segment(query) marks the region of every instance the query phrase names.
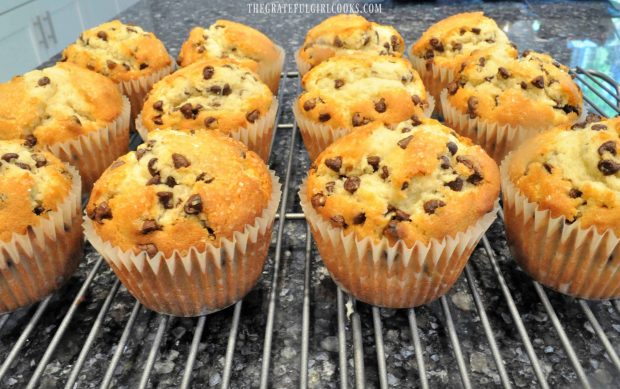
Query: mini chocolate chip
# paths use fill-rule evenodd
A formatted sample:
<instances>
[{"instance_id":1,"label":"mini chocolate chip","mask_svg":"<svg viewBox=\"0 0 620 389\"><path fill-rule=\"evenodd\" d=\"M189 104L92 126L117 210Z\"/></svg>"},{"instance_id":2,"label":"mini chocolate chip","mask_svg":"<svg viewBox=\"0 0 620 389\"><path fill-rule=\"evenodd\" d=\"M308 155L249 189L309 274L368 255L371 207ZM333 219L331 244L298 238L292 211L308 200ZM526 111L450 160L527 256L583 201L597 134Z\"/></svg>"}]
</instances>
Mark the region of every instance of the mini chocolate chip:
<instances>
[{"instance_id":1,"label":"mini chocolate chip","mask_svg":"<svg viewBox=\"0 0 620 389\"><path fill-rule=\"evenodd\" d=\"M612 160L611 160L605 159L607 160L602 160L598 163L597 167L605 176L612 175L620 171L620 164Z\"/></svg>"},{"instance_id":2,"label":"mini chocolate chip","mask_svg":"<svg viewBox=\"0 0 620 389\"><path fill-rule=\"evenodd\" d=\"M443 155L439 158L441 162L439 166L443 169L449 169L451 166L450 158L447 156Z\"/></svg>"},{"instance_id":3,"label":"mini chocolate chip","mask_svg":"<svg viewBox=\"0 0 620 389\"><path fill-rule=\"evenodd\" d=\"M112 219L112 212L107 202L104 201L97 205L89 216L90 218L96 222L101 224L104 219Z\"/></svg>"},{"instance_id":4,"label":"mini chocolate chip","mask_svg":"<svg viewBox=\"0 0 620 389\"><path fill-rule=\"evenodd\" d=\"M436 209L443 207L447 204L441 200L437 200L433 199L434 200L429 200L424 203L423 206L424 210L427 214L431 215L435 213Z\"/></svg>"},{"instance_id":5,"label":"mini chocolate chip","mask_svg":"<svg viewBox=\"0 0 620 389\"><path fill-rule=\"evenodd\" d=\"M495 39L491 38L487 38L486 40L485 38L485 42L490 44L495 43Z\"/></svg>"},{"instance_id":6,"label":"mini chocolate chip","mask_svg":"<svg viewBox=\"0 0 620 389\"><path fill-rule=\"evenodd\" d=\"M553 168L553 166L546 162L542 164L544 165L543 166L548 173L551 174L552 174Z\"/></svg>"},{"instance_id":7,"label":"mini chocolate chip","mask_svg":"<svg viewBox=\"0 0 620 389\"><path fill-rule=\"evenodd\" d=\"M209 183L213 182L215 179L215 177L214 177L209 174L205 172L204 172L197 176L196 181L202 181L208 184Z\"/></svg>"},{"instance_id":8,"label":"mini chocolate chip","mask_svg":"<svg viewBox=\"0 0 620 389\"><path fill-rule=\"evenodd\" d=\"M160 172L155 168L155 164L156 164L158 160L157 158L153 158L148 161L147 166L149 173L153 176L157 175Z\"/></svg>"},{"instance_id":9,"label":"mini chocolate chip","mask_svg":"<svg viewBox=\"0 0 620 389\"><path fill-rule=\"evenodd\" d=\"M335 181L330 181L325 184L325 187L328 193L331 194L334 192L335 186Z\"/></svg>"},{"instance_id":10,"label":"mini chocolate chip","mask_svg":"<svg viewBox=\"0 0 620 389\"><path fill-rule=\"evenodd\" d=\"M40 206L36 206L33 210L33 214L34 212L37 216L40 215L45 212L45 208L39 205Z\"/></svg>"},{"instance_id":11,"label":"mini chocolate chip","mask_svg":"<svg viewBox=\"0 0 620 389\"><path fill-rule=\"evenodd\" d=\"M408 127L404 127L401 131L401 133L406 133L411 132L412 128Z\"/></svg>"},{"instance_id":12,"label":"mini chocolate chip","mask_svg":"<svg viewBox=\"0 0 620 389\"><path fill-rule=\"evenodd\" d=\"M380 177L385 180L386 179L388 178L390 173L389 172L389 168L386 166L382 166L381 171Z\"/></svg>"},{"instance_id":13,"label":"mini chocolate chip","mask_svg":"<svg viewBox=\"0 0 620 389\"><path fill-rule=\"evenodd\" d=\"M169 175L166 179L165 184L171 188L177 185L177 183L174 177L170 176Z\"/></svg>"},{"instance_id":14,"label":"mini chocolate chip","mask_svg":"<svg viewBox=\"0 0 620 389\"><path fill-rule=\"evenodd\" d=\"M562 109L566 114L573 112L577 114L579 114L579 107L567 104L563 106Z\"/></svg>"},{"instance_id":15,"label":"mini chocolate chip","mask_svg":"<svg viewBox=\"0 0 620 389\"><path fill-rule=\"evenodd\" d=\"M392 35L390 39L390 41L392 48L393 51L397 51L399 46L399 41L396 35Z\"/></svg>"},{"instance_id":16,"label":"mini chocolate chip","mask_svg":"<svg viewBox=\"0 0 620 389\"><path fill-rule=\"evenodd\" d=\"M410 118L411 121L413 126L418 126L422 124L422 122L418 116L414 114Z\"/></svg>"},{"instance_id":17,"label":"mini chocolate chip","mask_svg":"<svg viewBox=\"0 0 620 389\"><path fill-rule=\"evenodd\" d=\"M212 78L214 74L214 70L213 66L206 66L203 70L203 78L206 80L208 80Z\"/></svg>"},{"instance_id":18,"label":"mini chocolate chip","mask_svg":"<svg viewBox=\"0 0 620 389\"><path fill-rule=\"evenodd\" d=\"M204 119L204 123L207 128L210 128L213 124L217 122L217 120L215 117L209 116Z\"/></svg>"},{"instance_id":19,"label":"mini chocolate chip","mask_svg":"<svg viewBox=\"0 0 620 389\"><path fill-rule=\"evenodd\" d=\"M248 122L253 123L258 119L260 115L260 111L258 110L254 110L246 114L246 118Z\"/></svg>"},{"instance_id":20,"label":"mini chocolate chip","mask_svg":"<svg viewBox=\"0 0 620 389\"><path fill-rule=\"evenodd\" d=\"M311 199L311 202L312 206L316 208L324 206L326 202L326 198L324 194L321 192L318 193L313 195Z\"/></svg>"},{"instance_id":21,"label":"mini chocolate chip","mask_svg":"<svg viewBox=\"0 0 620 389\"><path fill-rule=\"evenodd\" d=\"M365 222L366 218L366 216L364 212L362 212L354 216L352 221L354 225L357 225L362 224Z\"/></svg>"},{"instance_id":22,"label":"mini chocolate chip","mask_svg":"<svg viewBox=\"0 0 620 389\"><path fill-rule=\"evenodd\" d=\"M476 165L468 158L464 156L456 156L457 162L461 163L474 172L467 178L467 182L468 182L474 185L478 185L483 179L483 175L478 169Z\"/></svg>"},{"instance_id":23,"label":"mini chocolate chip","mask_svg":"<svg viewBox=\"0 0 620 389\"><path fill-rule=\"evenodd\" d=\"M480 28L475 27L471 29L472 33L476 34L476 35L480 34L481 30Z\"/></svg>"},{"instance_id":24,"label":"mini chocolate chip","mask_svg":"<svg viewBox=\"0 0 620 389\"><path fill-rule=\"evenodd\" d=\"M413 135L410 135L402 139L397 142L398 146L402 149L406 149L408 145L413 138Z\"/></svg>"},{"instance_id":25,"label":"mini chocolate chip","mask_svg":"<svg viewBox=\"0 0 620 389\"><path fill-rule=\"evenodd\" d=\"M110 70L114 69L117 65L116 62L110 60L106 60L106 64L107 66Z\"/></svg>"},{"instance_id":26,"label":"mini chocolate chip","mask_svg":"<svg viewBox=\"0 0 620 389\"><path fill-rule=\"evenodd\" d=\"M338 156L333 158L329 158L325 160L325 165L332 170L336 172L339 172L342 165L342 157Z\"/></svg>"},{"instance_id":27,"label":"mini chocolate chip","mask_svg":"<svg viewBox=\"0 0 620 389\"><path fill-rule=\"evenodd\" d=\"M123 68L127 71L130 71L131 69L132 68L128 65L130 64L124 63L122 64ZM94 66L93 69L90 70L94 70Z\"/></svg>"},{"instance_id":28,"label":"mini chocolate chip","mask_svg":"<svg viewBox=\"0 0 620 389\"><path fill-rule=\"evenodd\" d=\"M334 82L334 85L335 89L339 89L340 88L345 84L344 80L340 79L336 79Z\"/></svg>"},{"instance_id":29,"label":"mini chocolate chip","mask_svg":"<svg viewBox=\"0 0 620 389\"><path fill-rule=\"evenodd\" d=\"M122 160L116 160L110 165L110 169L113 170L125 164L126 163Z\"/></svg>"},{"instance_id":30,"label":"mini chocolate chip","mask_svg":"<svg viewBox=\"0 0 620 389\"><path fill-rule=\"evenodd\" d=\"M594 124L589 128L594 131L598 131L607 130L607 126L603 124Z\"/></svg>"},{"instance_id":31,"label":"mini chocolate chip","mask_svg":"<svg viewBox=\"0 0 620 389\"><path fill-rule=\"evenodd\" d=\"M415 106L420 105L422 102L421 98L417 95L412 95L411 98L412 101Z\"/></svg>"},{"instance_id":32,"label":"mini chocolate chip","mask_svg":"<svg viewBox=\"0 0 620 389\"><path fill-rule=\"evenodd\" d=\"M448 92L450 95L454 95L458 91L459 85L456 81L453 81L449 83L448 82L447 87Z\"/></svg>"},{"instance_id":33,"label":"mini chocolate chip","mask_svg":"<svg viewBox=\"0 0 620 389\"><path fill-rule=\"evenodd\" d=\"M158 249L156 245L152 243L147 243L145 244L138 244L137 246L138 250L146 252L149 257L153 257L158 254Z\"/></svg>"},{"instance_id":34,"label":"mini chocolate chip","mask_svg":"<svg viewBox=\"0 0 620 389\"><path fill-rule=\"evenodd\" d=\"M165 209L172 209L173 207L171 202L173 198L173 192L166 191L163 191L155 193L158 197L159 201Z\"/></svg>"},{"instance_id":35,"label":"mini chocolate chip","mask_svg":"<svg viewBox=\"0 0 620 389\"><path fill-rule=\"evenodd\" d=\"M222 90L222 88L221 87L217 85L212 85L208 90L212 93L217 94L221 94Z\"/></svg>"},{"instance_id":36,"label":"mini chocolate chip","mask_svg":"<svg viewBox=\"0 0 620 389\"><path fill-rule=\"evenodd\" d=\"M108 36L106 32L104 31L100 31L97 33L97 37L105 41L109 40L108 39Z\"/></svg>"},{"instance_id":37,"label":"mini chocolate chip","mask_svg":"<svg viewBox=\"0 0 620 389\"><path fill-rule=\"evenodd\" d=\"M343 47L343 43L341 39L337 36L334 38L333 45L336 47Z\"/></svg>"},{"instance_id":38,"label":"mini chocolate chip","mask_svg":"<svg viewBox=\"0 0 620 389\"><path fill-rule=\"evenodd\" d=\"M476 110L478 105L478 101L477 97L473 96L470 96L467 102L467 114L468 112L470 118L473 119L477 117L477 115Z\"/></svg>"},{"instance_id":39,"label":"mini chocolate chip","mask_svg":"<svg viewBox=\"0 0 620 389\"><path fill-rule=\"evenodd\" d=\"M146 148L139 148L141 149L137 149L135 153L136 157L136 158L138 161L146 154L147 150Z\"/></svg>"},{"instance_id":40,"label":"mini chocolate chip","mask_svg":"<svg viewBox=\"0 0 620 389\"><path fill-rule=\"evenodd\" d=\"M540 89L543 89L545 85L543 76L538 76L531 80L531 84Z\"/></svg>"},{"instance_id":41,"label":"mini chocolate chip","mask_svg":"<svg viewBox=\"0 0 620 389\"><path fill-rule=\"evenodd\" d=\"M303 107L305 111L309 111L315 108L316 106L316 100L314 99L309 99L304 102Z\"/></svg>"},{"instance_id":42,"label":"mini chocolate chip","mask_svg":"<svg viewBox=\"0 0 620 389\"><path fill-rule=\"evenodd\" d=\"M572 199L577 198L582 196L583 192L576 188L572 188L569 192L569 197L574 198Z\"/></svg>"},{"instance_id":43,"label":"mini chocolate chip","mask_svg":"<svg viewBox=\"0 0 620 389\"><path fill-rule=\"evenodd\" d=\"M50 84L51 81L50 81L49 77L45 76L41 78L37 81L38 85L42 87L47 85Z\"/></svg>"},{"instance_id":44,"label":"mini chocolate chip","mask_svg":"<svg viewBox=\"0 0 620 389\"><path fill-rule=\"evenodd\" d=\"M452 46L453 50L460 51L462 48L462 44L458 42L456 42L452 44Z\"/></svg>"},{"instance_id":45,"label":"mini chocolate chip","mask_svg":"<svg viewBox=\"0 0 620 389\"><path fill-rule=\"evenodd\" d=\"M429 40L429 42L430 46L435 50L439 52L443 52L444 50L443 44L436 38L434 37Z\"/></svg>"},{"instance_id":46,"label":"mini chocolate chip","mask_svg":"<svg viewBox=\"0 0 620 389\"><path fill-rule=\"evenodd\" d=\"M46 166L48 161L47 160L43 155L37 154L32 154L32 159L36 162L35 165L38 169L39 168Z\"/></svg>"},{"instance_id":47,"label":"mini chocolate chip","mask_svg":"<svg viewBox=\"0 0 620 389\"><path fill-rule=\"evenodd\" d=\"M598 154L602 156L605 152L608 152L615 156L616 154L616 142L612 140L605 142L598 148Z\"/></svg>"},{"instance_id":48,"label":"mini chocolate chip","mask_svg":"<svg viewBox=\"0 0 620 389\"><path fill-rule=\"evenodd\" d=\"M500 67L499 66L498 71L502 78L507 79L511 76L510 72L505 68L504 67Z\"/></svg>"},{"instance_id":49,"label":"mini chocolate chip","mask_svg":"<svg viewBox=\"0 0 620 389\"><path fill-rule=\"evenodd\" d=\"M222 95L225 96L230 95L232 92L232 90L229 84L227 83L223 85L222 91Z\"/></svg>"},{"instance_id":50,"label":"mini chocolate chip","mask_svg":"<svg viewBox=\"0 0 620 389\"><path fill-rule=\"evenodd\" d=\"M192 111L193 111L191 103L185 103L180 107L180 111L186 119L192 119L194 116Z\"/></svg>"},{"instance_id":51,"label":"mini chocolate chip","mask_svg":"<svg viewBox=\"0 0 620 389\"><path fill-rule=\"evenodd\" d=\"M151 219L146 219L148 220L145 220L142 226L141 231L142 234L148 234L157 230L158 230L162 229L161 228L160 224L159 226L156 221Z\"/></svg>"},{"instance_id":52,"label":"mini chocolate chip","mask_svg":"<svg viewBox=\"0 0 620 389\"><path fill-rule=\"evenodd\" d=\"M202 210L202 200L200 195L199 194L195 194L190 196L186 203L185 202L184 209L185 213L192 215L199 214Z\"/></svg>"},{"instance_id":53,"label":"mini chocolate chip","mask_svg":"<svg viewBox=\"0 0 620 389\"><path fill-rule=\"evenodd\" d=\"M379 166L379 164L381 160L379 156L368 156L367 159L367 163L372 166L374 172L376 172L378 170Z\"/></svg>"},{"instance_id":54,"label":"mini chocolate chip","mask_svg":"<svg viewBox=\"0 0 620 389\"><path fill-rule=\"evenodd\" d=\"M388 209L395 213L394 214L393 219L399 221L410 221L410 214L407 213L403 211L392 206L389 206Z\"/></svg>"},{"instance_id":55,"label":"mini chocolate chip","mask_svg":"<svg viewBox=\"0 0 620 389\"><path fill-rule=\"evenodd\" d=\"M445 183L444 185L450 188L451 190L456 191L461 191L463 187L464 183L464 182L461 178L457 177L456 179L450 182Z\"/></svg>"},{"instance_id":56,"label":"mini chocolate chip","mask_svg":"<svg viewBox=\"0 0 620 389\"><path fill-rule=\"evenodd\" d=\"M160 115L153 117L153 123L157 125L163 125L163 123L162 116Z\"/></svg>"},{"instance_id":57,"label":"mini chocolate chip","mask_svg":"<svg viewBox=\"0 0 620 389\"><path fill-rule=\"evenodd\" d=\"M175 169L177 169L190 166L192 164L191 163L184 155L176 153L172 153L172 159Z\"/></svg>"},{"instance_id":58,"label":"mini chocolate chip","mask_svg":"<svg viewBox=\"0 0 620 389\"><path fill-rule=\"evenodd\" d=\"M403 182L403 184L401 186L401 190L406 190L409 186L409 182Z\"/></svg>"},{"instance_id":59,"label":"mini chocolate chip","mask_svg":"<svg viewBox=\"0 0 620 389\"><path fill-rule=\"evenodd\" d=\"M459 33L461 36L465 34L466 33L466 29L463 27L461 27L459 31Z\"/></svg>"},{"instance_id":60,"label":"mini chocolate chip","mask_svg":"<svg viewBox=\"0 0 620 389\"><path fill-rule=\"evenodd\" d=\"M33 135L27 135L25 138L24 142L24 146L29 147L34 147L37 143L37 138Z\"/></svg>"},{"instance_id":61,"label":"mini chocolate chip","mask_svg":"<svg viewBox=\"0 0 620 389\"><path fill-rule=\"evenodd\" d=\"M15 153L7 153L5 154L0 158L6 162L12 162L12 160L20 158L19 157L19 155Z\"/></svg>"},{"instance_id":62,"label":"mini chocolate chip","mask_svg":"<svg viewBox=\"0 0 620 389\"><path fill-rule=\"evenodd\" d=\"M446 145L450 153L454 156L458 151L458 146L456 143L449 141Z\"/></svg>"},{"instance_id":63,"label":"mini chocolate chip","mask_svg":"<svg viewBox=\"0 0 620 389\"><path fill-rule=\"evenodd\" d=\"M348 191L350 193L354 193L360 186L361 181L359 177L355 176L353 176L347 178L344 183L344 189Z\"/></svg>"},{"instance_id":64,"label":"mini chocolate chip","mask_svg":"<svg viewBox=\"0 0 620 389\"><path fill-rule=\"evenodd\" d=\"M346 228L349 226L348 225L342 215L335 215L330 218L333 226L339 228Z\"/></svg>"},{"instance_id":65,"label":"mini chocolate chip","mask_svg":"<svg viewBox=\"0 0 620 389\"><path fill-rule=\"evenodd\" d=\"M527 83L525 81L521 81L520 85L522 89L526 90L527 88Z\"/></svg>"},{"instance_id":66,"label":"mini chocolate chip","mask_svg":"<svg viewBox=\"0 0 620 389\"><path fill-rule=\"evenodd\" d=\"M158 111L163 111L163 101L159 100L152 104L153 109L154 109Z\"/></svg>"},{"instance_id":67,"label":"mini chocolate chip","mask_svg":"<svg viewBox=\"0 0 620 389\"><path fill-rule=\"evenodd\" d=\"M385 112L387 107L386 106L385 100L384 98L380 98L380 100L374 103L374 109L379 113L383 113Z\"/></svg>"},{"instance_id":68,"label":"mini chocolate chip","mask_svg":"<svg viewBox=\"0 0 620 389\"><path fill-rule=\"evenodd\" d=\"M146 184L147 186L154 185L159 185L161 181L161 178L159 174L154 175L152 178L148 180Z\"/></svg>"},{"instance_id":69,"label":"mini chocolate chip","mask_svg":"<svg viewBox=\"0 0 620 389\"><path fill-rule=\"evenodd\" d=\"M482 67L484 67L486 63L486 59L484 57L480 57L478 60L478 65Z\"/></svg>"},{"instance_id":70,"label":"mini chocolate chip","mask_svg":"<svg viewBox=\"0 0 620 389\"><path fill-rule=\"evenodd\" d=\"M369 123L370 121L370 119L362 116L361 113L357 112L353 114L352 119L352 125L355 127L365 125Z\"/></svg>"},{"instance_id":71,"label":"mini chocolate chip","mask_svg":"<svg viewBox=\"0 0 620 389\"><path fill-rule=\"evenodd\" d=\"M18 167L24 170L32 171L31 170L31 166L25 163L19 162L15 162L14 164Z\"/></svg>"},{"instance_id":72,"label":"mini chocolate chip","mask_svg":"<svg viewBox=\"0 0 620 389\"><path fill-rule=\"evenodd\" d=\"M139 69L142 70L147 68L150 66L146 63L142 63L139 65Z\"/></svg>"}]
</instances>

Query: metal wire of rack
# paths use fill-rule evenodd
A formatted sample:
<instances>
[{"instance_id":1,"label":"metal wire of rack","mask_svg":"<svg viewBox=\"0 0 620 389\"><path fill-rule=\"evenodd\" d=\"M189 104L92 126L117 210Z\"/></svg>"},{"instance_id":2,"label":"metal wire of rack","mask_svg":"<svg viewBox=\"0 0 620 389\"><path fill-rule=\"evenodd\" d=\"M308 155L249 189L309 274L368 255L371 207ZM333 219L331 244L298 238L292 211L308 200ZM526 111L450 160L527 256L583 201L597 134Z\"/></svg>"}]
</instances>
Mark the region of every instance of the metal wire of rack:
<instances>
[{"instance_id":1,"label":"metal wire of rack","mask_svg":"<svg viewBox=\"0 0 620 389\"><path fill-rule=\"evenodd\" d=\"M382 316L384 310L359 303L333 285L336 290L335 308L337 341L337 388L377 386L383 389L391 386L388 370L389 349L384 342L385 325L389 324ZM19 335L9 349L0 351L5 357L0 366L0 386L17 384L30 388L38 387L45 370L59 347L63 347L63 340L93 282L102 271L103 258L97 257L42 354L34 365L32 374L25 380L9 382L12 370L41 330L41 321L48 313L52 295L25 312L25 325L18 329ZM282 202L278 213L268 293L265 298L267 312L262 343L262 358L257 362L260 366L260 378L256 383L261 389L272 387L272 347L274 340L274 323L278 307L278 290L281 282L280 269L283 264L283 237L285 224L304 221L303 213L287 212L294 165L294 148L298 140L296 123L280 123L285 104L281 104L276 121L277 130L274 139L284 132L289 132ZM547 375L538 355L500 264L490 238L484 236L479 247L491 269L509 315L510 320L525 351L524 368L529 369L541 388L549 388ZM316 387L309 378L309 357L312 340L312 278L316 265L311 236L306 224L304 247L296 247L304 256L303 290L299 364L299 388ZM480 284L470 262L464 270L464 278L499 378L495 384L504 388L514 387L502 353L501 340L496 337L496 323L490 317ZM79 376L93 345L101 334L107 316L122 287L117 279L111 283L75 359L68 364L67 380L61 385L67 388L78 387ZM601 114L609 111L620 115L620 89L618 84L604 74L577 68L571 72L585 90L591 91L605 106L588 97L584 97L592 109ZM558 314L558 310L550 300L548 291L532 280L531 285L540 300L576 377L575 383L587 388L594 386ZM445 329L462 388L476 387L471 378L472 373L462 349L454 311L448 298L444 296L438 301ZM418 316L423 308L404 310L413 351L409 356L416 380L407 385L426 389L431 386L427 369L428 355L420 333ZM109 387L115 385L115 373L122 359L142 307L136 300L124 303L130 311L108 363L99 382L89 382L88 386ZM620 373L619 343L614 344L592 308L597 303L571 299L571 303L579 307L605 352L607 360ZM197 371L196 363L205 329L212 317L204 316L194 320L194 328L179 382L181 388L204 384L192 380ZM208 386L230 387L237 346L243 301L239 301L231 310L230 325L220 382ZM153 337L145 357L137 387L148 387L171 317L159 314ZM298 72L283 72L279 96L280 102L292 80L298 81ZM0 316L0 340L5 326L17 312ZM364 328L372 328L373 347L368 347L364 335ZM613 308L620 314L620 301L613 301ZM368 361L376 363L372 370L368 369ZM369 348L373 348L376 356L372 357ZM300 91L297 81L294 91ZM133 137L133 145L140 140Z\"/></svg>"}]
</instances>

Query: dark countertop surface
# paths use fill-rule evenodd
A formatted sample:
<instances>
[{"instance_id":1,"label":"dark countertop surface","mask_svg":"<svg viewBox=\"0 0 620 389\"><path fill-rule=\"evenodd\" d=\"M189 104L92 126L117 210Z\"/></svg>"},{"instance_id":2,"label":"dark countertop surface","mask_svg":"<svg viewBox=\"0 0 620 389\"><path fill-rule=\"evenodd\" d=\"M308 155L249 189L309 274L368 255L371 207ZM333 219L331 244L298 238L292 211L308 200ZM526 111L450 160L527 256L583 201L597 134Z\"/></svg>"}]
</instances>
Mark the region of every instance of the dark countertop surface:
<instances>
[{"instance_id":1,"label":"dark countertop surface","mask_svg":"<svg viewBox=\"0 0 620 389\"><path fill-rule=\"evenodd\" d=\"M389 1L382 3L382 13L364 16L381 23L394 25L410 45L431 23L458 12L480 9L497 21L519 48L547 52L566 65L595 69L620 80L620 11L614 11L609 2L531 1L522 2L442 1L420 3ZM446 296L472 387L499 387L500 377L471 292L472 286L478 293L488 317L512 387L531 387L537 384L523 341L519 336L498 279L482 246L477 249L468 266L475 282L470 285L464 274ZM322 14L251 14L245 1L143 0L118 16L122 21L136 24L156 33L175 57L193 25L207 26L220 17L256 26L288 51L285 71L296 71L292 53L300 45L307 30L328 15ZM286 220L284 227L276 299L269 388L297 388L301 379L302 307L304 284L306 226L302 220ZM530 279L511 261L501 224L498 220L487 235L501 270L550 387L579 387L579 381L550 317ZM310 335L308 359L308 383L310 388L334 388L339 386L336 289L313 247L310 264ZM260 379L263 344L276 247L275 232L269 259L260 283L243 302L232 368L231 388L257 387ZM94 278L41 378L41 388L63 387L115 278L104 262ZM585 372L593 387L612 387L620 381L620 375L577 301L547 290L548 297ZM55 294L38 325L0 387L24 387L88 273L100 257L89 247L83 264L67 286ZM460 387L461 382L442 304L437 301L415 310L427 376L431 387ZM381 310L388 383L391 387L420 387L407 311ZM95 340L78 377L77 387L98 387L134 305L134 300L121 286L103 320L99 337ZM234 307L207 317L191 382L194 387L216 387L220 386ZM175 387L180 384L197 319L170 318L149 383L150 387ZM159 316L142 308L114 376L113 387L136 388L160 320ZM299 137L290 149L291 129L280 128L276 137L270 166L284 179L290 150L294 153L286 212L301 212L295 192L309 164ZM356 308L361 315L367 386L371 388L379 387L371 307L359 303ZM616 352L620 352L620 304L592 302L587 304L595 314ZM0 360L4 360L34 311L34 307L12 314L4 326L0 325ZM297 78L288 78L283 89L281 123L292 123L290 104L298 89ZM347 320L347 349L349 384L354 383L351 323Z\"/></svg>"}]
</instances>

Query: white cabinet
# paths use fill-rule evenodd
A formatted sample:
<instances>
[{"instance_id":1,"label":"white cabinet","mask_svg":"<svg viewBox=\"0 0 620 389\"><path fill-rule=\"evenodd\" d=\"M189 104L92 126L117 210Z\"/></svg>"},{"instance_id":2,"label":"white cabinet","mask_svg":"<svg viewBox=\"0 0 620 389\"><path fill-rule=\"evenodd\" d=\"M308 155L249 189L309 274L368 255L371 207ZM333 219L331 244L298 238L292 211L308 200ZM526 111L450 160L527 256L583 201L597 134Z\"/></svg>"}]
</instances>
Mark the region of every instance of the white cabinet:
<instances>
[{"instance_id":1,"label":"white cabinet","mask_svg":"<svg viewBox=\"0 0 620 389\"><path fill-rule=\"evenodd\" d=\"M43 0L38 2L40 11L36 18L36 23L41 23L40 39L38 48L42 61L48 59L64 49L70 43L76 40L79 35L84 29L79 9L77 0L66 0L62 1L52 0Z\"/></svg>"},{"instance_id":2,"label":"white cabinet","mask_svg":"<svg viewBox=\"0 0 620 389\"><path fill-rule=\"evenodd\" d=\"M9 79L13 76L24 72L24 70L36 67L42 60L37 49L37 39L38 29L33 23L32 14L35 10L33 3L9 1L10 4L3 4L2 12L0 15L0 81L5 81Z\"/></svg>"},{"instance_id":3,"label":"white cabinet","mask_svg":"<svg viewBox=\"0 0 620 389\"><path fill-rule=\"evenodd\" d=\"M85 29L88 29L100 24L102 21L109 20L115 17L120 11L115 1L87 0L79 0L79 7L84 24Z\"/></svg>"}]
</instances>

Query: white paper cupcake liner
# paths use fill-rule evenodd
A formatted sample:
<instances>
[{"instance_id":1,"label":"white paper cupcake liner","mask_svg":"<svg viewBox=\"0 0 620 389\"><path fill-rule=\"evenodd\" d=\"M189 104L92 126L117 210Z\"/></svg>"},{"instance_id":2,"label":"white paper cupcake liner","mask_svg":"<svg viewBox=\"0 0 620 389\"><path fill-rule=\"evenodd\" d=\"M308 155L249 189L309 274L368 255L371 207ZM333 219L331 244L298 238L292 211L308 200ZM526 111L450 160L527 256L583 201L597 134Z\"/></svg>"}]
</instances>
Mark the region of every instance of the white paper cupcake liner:
<instances>
[{"instance_id":1,"label":"white paper cupcake liner","mask_svg":"<svg viewBox=\"0 0 620 389\"><path fill-rule=\"evenodd\" d=\"M272 104L266 114L256 121L245 127L230 132L230 136L246 145L251 150L255 152L267 163L270 156L274 128L275 124L275 120L278 108L278 100L274 97ZM139 114L135 122L135 128L145 142L148 140L148 130L143 124L141 114ZM160 128L165 130L165 127Z\"/></svg>"},{"instance_id":2,"label":"white paper cupcake liner","mask_svg":"<svg viewBox=\"0 0 620 389\"><path fill-rule=\"evenodd\" d=\"M284 63L285 59L285 51L281 46L275 45L277 50L279 53L279 57L272 63L260 65L257 70L257 73L262 81L268 86L274 95L277 95L278 91L279 84Z\"/></svg>"},{"instance_id":3,"label":"white paper cupcake liner","mask_svg":"<svg viewBox=\"0 0 620 389\"><path fill-rule=\"evenodd\" d=\"M620 239L610 229L601 235L593 226L586 229L581 227L579 221L568 225L564 216L552 217L550 211L541 209L537 204L529 201L509 179L508 169L511 159L510 153L501 164L503 206L508 242L516 262L534 279L544 285L559 292L579 298L598 300L620 298Z\"/></svg>"},{"instance_id":4,"label":"white paper cupcake liner","mask_svg":"<svg viewBox=\"0 0 620 389\"><path fill-rule=\"evenodd\" d=\"M342 228L335 228L314 210L306 195L306 183L304 179L299 192L302 208L323 261L336 284L359 300L377 306L392 308L409 308L428 303L444 295L455 283L480 239L495 219L498 208L497 200L492 211L486 214L466 230L440 240L433 239L428 243L417 242L412 247L408 247L401 241L391 245L386 237L375 243L369 236L361 240L353 233L346 234Z\"/></svg>"},{"instance_id":5,"label":"white paper cupcake liner","mask_svg":"<svg viewBox=\"0 0 620 389\"><path fill-rule=\"evenodd\" d=\"M128 97L131 104L131 124L133 121L142 109L143 104L146 96L156 82L160 80L174 71L176 66L175 60L171 57L171 64L147 76L144 76L138 79L121 81L119 85L123 94L124 94Z\"/></svg>"},{"instance_id":6,"label":"white paper cupcake liner","mask_svg":"<svg viewBox=\"0 0 620 389\"><path fill-rule=\"evenodd\" d=\"M307 62L303 59L302 59L300 55L301 49L300 49L295 52L295 60L300 76L300 80L312 67L312 65Z\"/></svg>"},{"instance_id":7,"label":"white paper cupcake liner","mask_svg":"<svg viewBox=\"0 0 620 389\"><path fill-rule=\"evenodd\" d=\"M62 160L76 167L81 174L83 192L89 192L93 184L110 164L120 156L127 152L129 143L130 111L130 103L126 96L122 96L123 104L121 112L118 118L107 126L80 136L71 140L46 146L47 149Z\"/></svg>"},{"instance_id":8,"label":"white paper cupcake liner","mask_svg":"<svg viewBox=\"0 0 620 389\"><path fill-rule=\"evenodd\" d=\"M87 238L96 250L101 254L130 293L146 307L159 313L186 317L203 315L223 309L239 301L254 287L262 272L267 255L271 239L272 226L281 196L281 186L277 177L270 171L273 188L270 201L260 216L255 219L254 223L235 233L233 239L222 239L220 248L208 243L205 248L191 247L185 255L177 251L167 258L161 252L150 259L144 251L137 255L132 251L124 251L101 239L94 229L92 221L84 215L84 231Z\"/></svg>"},{"instance_id":9,"label":"white paper cupcake liner","mask_svg":"<svg viewBox=\"0 0 620 389\"><path fill-rule=\"evenodd\" d=\"M427 60L425 59L411 54L411 48L408 52L410 61L415 69L419 74L427 90L436 100L435 110L438 114L442 114L443 110L440 98L441 91L454 79L455 75L452 69L448 68L442 67L434 63L430 63L430 69L427 69Z\"/></svg>"},{"instance_id":10,"label":"white paper cupcake liner","mask_svg":"<svg viewBox=\"0 0 620 389\"><path fill-rule=\"evenodd\" d=\"M67 281L74 272L81 258L82 248L81 205L81 180L78 172L68 164L67 168L72 177L72 184L69 194L58 206L57 210L48 213L48 217L41 220L37 226L29 226L26 233L22 234L14 233L9 241L0 242L0 313L6 313L32 304L46 297Z\"/></svg>"},{"instance_id":11,"label":"white paper cupcake liner","mask_svg":"<svg viewBox=\"0 0 620 389\"><path fill-rule=\"evenodd\" d=\"M321 152L336 140L355 130L352 128L334 128L330 126L310 120L300 111L295 101L292 105L295 119L300 131L311 161L315 160ZM424 114L429 118L434 110L435 100L431 95L427 95L429 106L424 110Z\"/></svg>"}]
</instances>

